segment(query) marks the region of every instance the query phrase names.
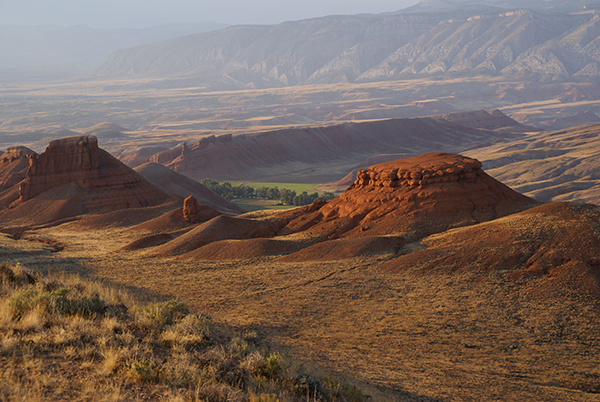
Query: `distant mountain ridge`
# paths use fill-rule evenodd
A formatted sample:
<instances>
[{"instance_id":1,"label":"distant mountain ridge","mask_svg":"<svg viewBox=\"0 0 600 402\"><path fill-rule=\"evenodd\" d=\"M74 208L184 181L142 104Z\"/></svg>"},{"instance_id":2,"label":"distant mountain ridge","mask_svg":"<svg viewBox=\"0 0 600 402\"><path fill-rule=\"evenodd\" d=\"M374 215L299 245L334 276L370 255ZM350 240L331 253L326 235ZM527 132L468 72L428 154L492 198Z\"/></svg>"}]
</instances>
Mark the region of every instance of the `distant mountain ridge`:
<instances>
[{"instance_id":1,"label":"distant mountain ridge","mask_svg":"<svg viewBox=\"0 0 600 402\"><path fill-rule=\"evenodd\" d=\"M470 6L441 11L379 15L334 16L289 22L271 26L236 26L217 31L178 38L115 52L97 72L97 76L106 78L129 77L169 78L174 86L193 84L217 88L261 88L316 83L351 82L438 75L460 76L478 74L520 76L535 80L597 80L600 76L600 18L595 11L571 14L563 13L546 14L524 9L500 10L487 6Z\"/></svg>"},{"instance_id":2,"label":"distant mountain ridge","mask_svg":"<svg viewBox=\"0 0 600 402\"><path fill-rule=\"evenodd\" d=\"M519 8L525 8L538 11L555 12L567 12L578 11L599 5L590 0L477 0L475 3L479 5L486 5L504 9ZM419 12L469 6L473 4L474 0L422 0L413 6L398 11L404 13L415 12Z\"/></svg>"}]
</instances>

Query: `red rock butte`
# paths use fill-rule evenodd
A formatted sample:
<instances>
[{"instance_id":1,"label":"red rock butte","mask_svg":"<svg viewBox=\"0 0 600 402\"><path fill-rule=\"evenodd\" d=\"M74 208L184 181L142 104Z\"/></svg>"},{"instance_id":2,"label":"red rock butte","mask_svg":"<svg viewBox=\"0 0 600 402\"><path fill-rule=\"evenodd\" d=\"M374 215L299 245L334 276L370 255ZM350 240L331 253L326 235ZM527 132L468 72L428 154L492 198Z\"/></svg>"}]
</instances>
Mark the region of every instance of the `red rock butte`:
<instances>
[{"instance_id":1,"label":"red rock butte","mask_svg":"<svg viewBox=\"0 0 600 402\"><path fill-rule=\"evenodd\" d=\"M57 140L50 142L45 152L39 155L35 153L29 154L29 168L27 172L27 176L20 186L20 201L26 201L52 188L73 182L86 192L99 192L97 196L89 200L86 205L88 210L115 209L122 207L141 207L161 204L167 196L150 185L139 175L98 147L98 139L94 136L76 136Z\"/></svg>"},{"instance_id":2,"label":"red rock butte","mask_svg":"<svg viewBox=\"0 0 600 402\"><path fill-rule=\"evenodd\" d=\"M293 218L287 225L288 233L312 228L329 226L328 237L358 235L390 234L407 225L415 226L417 222L427 222L427 226L422 223L417 230L431 233L453 226L463 226L493 219L520 211L537 202L514 191L486 174L481 168L481 162L458 154L434 153L379 164L358 171L356 181L339 197L325 204L312 207L317 211ZM329 222L338 222L334 226Z\"/></svg>"},{"instance_id":3,"label":"red rock butte","mask_svg":"<svg viewBox=\"0 0 600 402\"><path fill-rule=\"evenodd\" d=\"M26 159L28 163L26 171L21 170L20 176L22 180L0 193L0 205L5 208L0 212L0 221L10 224L40 224L90 212L105 212L128 208L138 208L159 205L167 199L168 195L147 182L144 178L100 148L96 136L76 136L50 142L45 152L38 154L25 149L13 149L4 154L5 158L1 160L0 170L4 171L16 162L22 163Z\"/></svg>"}]
</instances>

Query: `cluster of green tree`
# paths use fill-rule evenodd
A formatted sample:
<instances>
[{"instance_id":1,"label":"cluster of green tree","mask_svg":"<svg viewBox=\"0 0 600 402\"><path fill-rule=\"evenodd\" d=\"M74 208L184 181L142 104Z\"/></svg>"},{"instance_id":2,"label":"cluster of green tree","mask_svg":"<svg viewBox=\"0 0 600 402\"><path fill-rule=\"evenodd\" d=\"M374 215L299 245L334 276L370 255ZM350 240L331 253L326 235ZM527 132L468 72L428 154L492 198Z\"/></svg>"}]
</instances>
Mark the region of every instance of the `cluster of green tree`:
<instances>
[{"instance_id":1,"label":"cluster of green tree","mask_svg":"<svg viewBox=\"0 0 600 402\"><path fill-rule=\"evenodd\" d=\"M333 194L329 192L324 192L321 196L316 192L309 194L305 191L298 195L294 190L264 187L254 188L246 185L234 186L229 182L220 183L210 178L202 179L201 183L227 200L231 200L235 198L260 198L272 200L278 200L284 205L291 205L298 206L307 205L317 200L330 200L334 198Z\"/></svg>"}]
</instances>

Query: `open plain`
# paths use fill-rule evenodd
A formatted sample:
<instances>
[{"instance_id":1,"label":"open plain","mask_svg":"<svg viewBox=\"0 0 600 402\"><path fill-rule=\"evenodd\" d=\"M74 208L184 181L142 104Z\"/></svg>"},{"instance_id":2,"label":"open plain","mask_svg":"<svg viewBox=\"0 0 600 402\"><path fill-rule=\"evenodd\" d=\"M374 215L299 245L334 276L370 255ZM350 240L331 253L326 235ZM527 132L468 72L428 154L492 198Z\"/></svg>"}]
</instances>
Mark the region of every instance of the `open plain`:
<instances>
[{"instance_id":1,"label":"open plain","mask_svg":"<svg viewBox=\"0 0 600 402\"><path fill-rule=\"evenodd\" d=\"M207 353L207 328L184 346L177 337L142 343L138 321L128 342L154 346L137 355L124 355L105 349L125 332L125 318L91 315L92 326L110 327L107 333L92 341L82 336L72 344L56 373L66 374L59 386L43 384L20 374L53 353L62 354L49 339L67 339L59 327L69 320L50 318L0 314L0 325L13 325L0 336L0 358L4 362L18 355L16 367L0 371L16 387L0 384L0 400L24 400L30 386L52 401L72 394L89 401L86 391L67 386L80 368L107 381L126 373L112 400L162 400L168 392L184 391L171 400L256 402L311 401L600 401L600 73L598 9L578 2L531 2L536 10L508 10L459 2L450 11L430 10L438 3L425 1L404 13L325 17L268 26L236 26L117 51L92 74L47 80L0 79L0 168L0 252L2 297L17 290L12 282L22 266L37 275L71 274L127 291L141 301L160 303L175 299L220 327L249 339L215 335ZM292 183L334 193L336 198L296 208L259 197L228 201L198 182L206 178L237 183ZM195 356L202 367L180 387L161 378L168 347L186 364ZM294 381L266 372L267 358L274 364L289 352L299 366ZM320 385L352 384L345 394L318 393L316 385L306 385L307 395L288 385L299 379L317 379ZM230 375L225 391L199 396L200 382ZM26 283L25 295L54 292L55 282ZM268 348L250 353L252 339L261 339ZM274 202L279 209L243 212ZM171 331L180 324L164 322L160 330ZM248 355L260 363L250 370ZM271 392L273 383L289 388ZM79 367L82 354L92 358Z\"/></svg>"}]
</instances>

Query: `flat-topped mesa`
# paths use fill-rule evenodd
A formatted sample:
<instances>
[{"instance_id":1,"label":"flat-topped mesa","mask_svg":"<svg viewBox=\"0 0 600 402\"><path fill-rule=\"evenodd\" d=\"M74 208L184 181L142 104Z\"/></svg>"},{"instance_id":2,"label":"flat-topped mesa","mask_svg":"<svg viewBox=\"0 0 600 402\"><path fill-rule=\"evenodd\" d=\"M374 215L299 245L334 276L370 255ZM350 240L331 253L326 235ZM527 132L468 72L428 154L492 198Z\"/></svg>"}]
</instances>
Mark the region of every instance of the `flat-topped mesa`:
<instances>
[{"instance_id":1,"label":"flat-topped mesa","mask_svg":"<svg viewBox=\"0 0 600 402\"><path fill-rule=\"evenodd\" d=\"M20 185L20 201L26 201L51 188L74 181L80 187L85 190L90 190L93 185L94 179L98 179L99 154L98 139L94 136L77 136L56 140L50 142L45 152L41 154L32 153L29 157L29 167L26 180Z\"/></svg>"},{"instance_id":2,"label":"flat-topped mesa","mask_svg":"<svg viewBox=\"0 0 600 402\"><path fill-rule=\"evenodd\" d=\"M402 187L412 188L421 187L436 183L453 182L474 182L477 176L485 173L481 170L482 164L477 160L459 155L445 154L429 154L430 160L419 156L419 159L411 158L376 165L366 169L358 170L357 178L350 188L363 188L368 186L377 187L389 187L393 188Z\"/></svg>"},{"instance_id":3,"label":"flat-topped mesa","mask_svg":"<svg viewBox=\"0 0 600 402\"><path fill-rule=\"evenodd\" d=\"M508 215L536 204L535 201L516 192L486 174L482 169L480 161L460 155L444 153L433 153L374 165L358 172L356 181L340 196L322 205L315 206L314 211L300 210L289 214L290 219L280 234L285 234L307 230L331 238L350 236L396 235L413 239L445 230L451 227L463 226L485 221Z\"/></svg>"},{"instance_id":4,"label":"flat-topped mesa","mask_svg":"<svg viewBox=\"0 0 600 402\"><path fill-rule=\"evenodd\" d=\"M136 208L157 205L165 201L168 196L164 193L149 183L141 176L103 150L98 147L98 139L94 136L77 136L57 140L50 142L45 152L41 154L32 153L29 157L29 167L25 178L21 183L19 189L19 202L26 202L49 190L58 188L65 185L76 185L71 188L79 192L84 191L78 197L84 211L105 211L129 208ZM57 190L52 195L52 199L63 197L69 198L68 191Z\"/></svg>"}]
</instances>

